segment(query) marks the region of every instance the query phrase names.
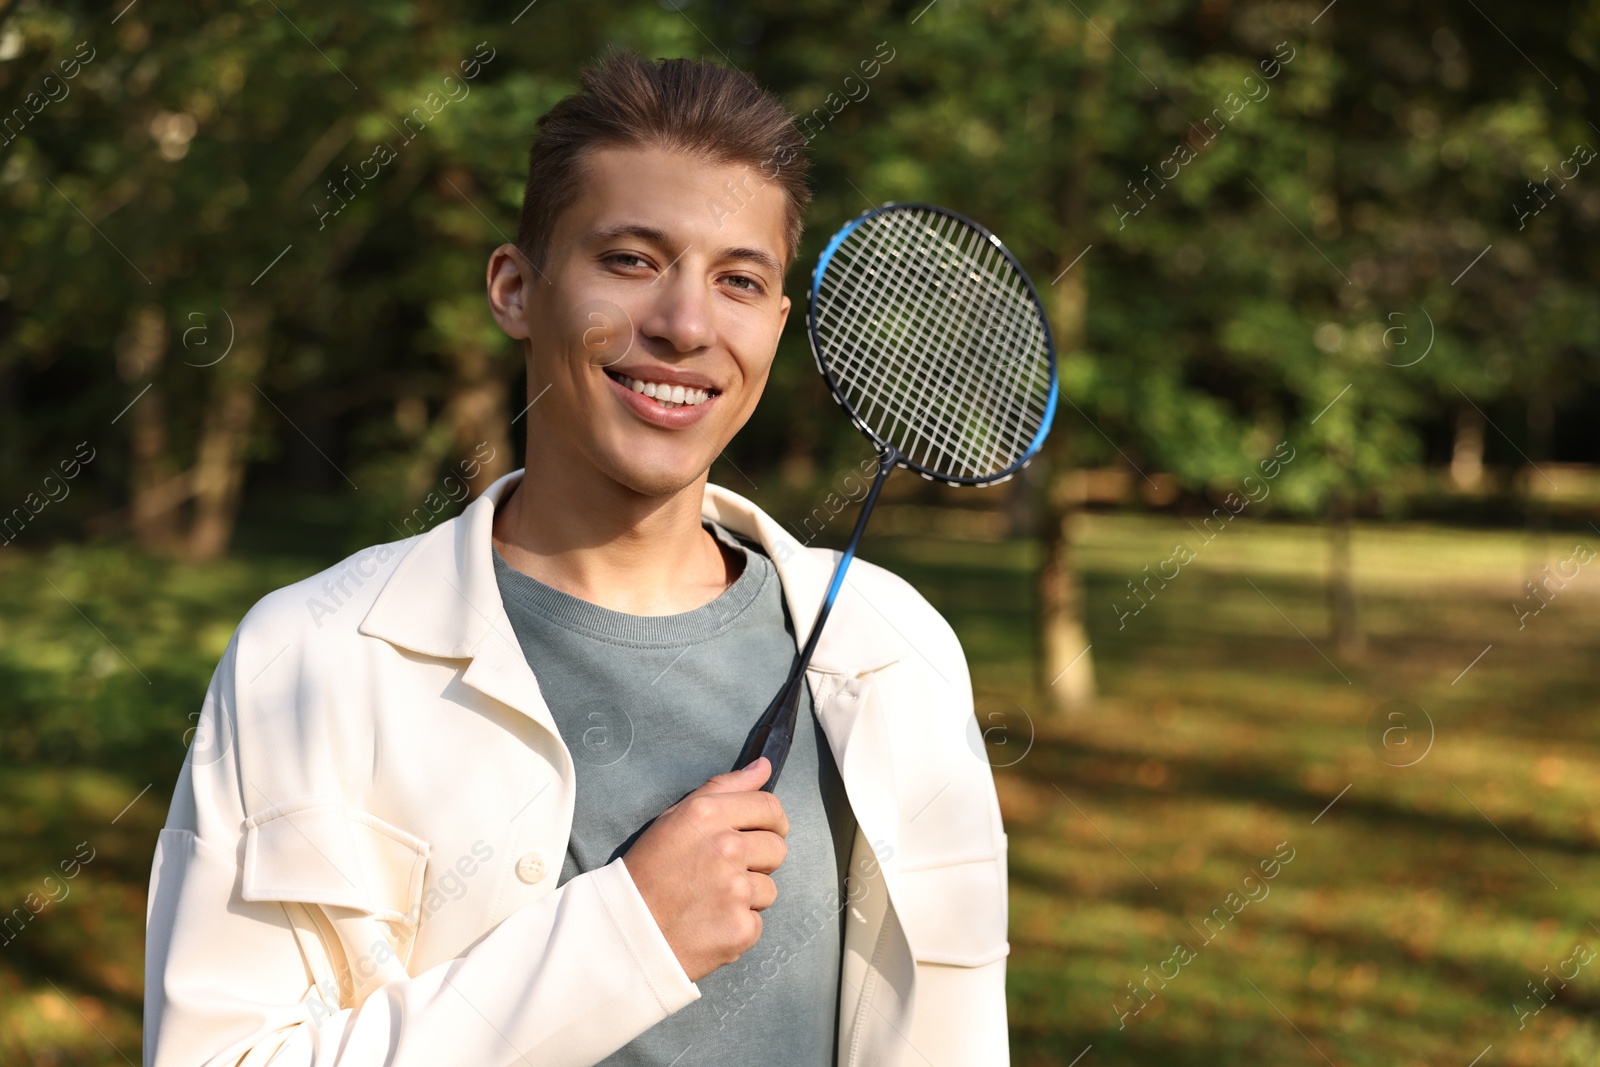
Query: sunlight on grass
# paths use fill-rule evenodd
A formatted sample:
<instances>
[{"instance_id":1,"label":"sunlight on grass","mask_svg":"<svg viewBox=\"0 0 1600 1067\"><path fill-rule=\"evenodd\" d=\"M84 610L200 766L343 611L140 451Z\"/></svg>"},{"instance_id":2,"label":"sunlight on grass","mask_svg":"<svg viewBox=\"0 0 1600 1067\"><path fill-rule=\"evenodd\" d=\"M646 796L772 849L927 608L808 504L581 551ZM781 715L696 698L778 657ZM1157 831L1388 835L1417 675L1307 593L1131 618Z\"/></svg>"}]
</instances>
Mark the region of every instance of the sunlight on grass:
<instances>
[{"instance_id":1,"label":"sunlight on grass","mask_svg":"<svg viewBox=\"0 0 1600 1067\"><path fill-rule=\"evenodd\" d=\"M1327 638L1326 532L1314 526L1241 521L1203 547L1189 523L1159 516L1088 515L1079 532L1089 625L1103 698L1094 712L1066 721L1047 719L1034 671L1033 545L869 535L863 555L904 575L953 621L970 659L980 715L993 710L1006 725L991 751L1011 843L1011 1020L1018 1067L1067 1064L1092 1044L1081 1065L1432 1064L1489 1064L1591 1065L1600 1059L1600 962L1585 968L1534 1016L1529 988L1555 972L1581 942L1600 950L1600 891L1593 878L1600 829L1599 568L1588 568L1521 631L1510 605L1531 570L1567 555L1572 537L1552 534L1540 555L1518 534L1408 525L1358 527L1353 553L1370 650L1359 663L1339 660ZM233 625L258 595L316 569L304 561L249 557L196 568L150 561L114 549L66 548L0 559L0 679L10 698L0 737L31 769L3 772L0 884L6 907L19 907L82 848L94 850L63 896L11 931L0 961L0 1064L116 1064L138 1057L144 903L150 857L200 696ZM1367 720L1390 699L1414 703L1433 723L1424 755L1409 767L1386 765L1368 745ZM1110 604L1185 537L1197 556L1121 629ZM1267 880L1260 873L1281 847L1294 855ZM1194 957L1170 974L1179 943Z\"/></svg>"},{"instance_id":2,"label":"sunlight on grass","mask_svg":"<svg viewBox=\"0 0 1600 1067\"><path fill-rule=\"evenodd\" d=\"M1086 515L1078 533L1092 642L1104 698L1094 712L1069 721L1047 720L1032 669L1030 558L949 542L890 543L877 556L904 571L952 618L973 659L980 706L1009 704L1024 715L1006 731L1035 737L1027 758L996 771L1012 849L1011 997L1015 1063L1065 1064L1092 1045L1084 1064L1416 1064L1467 1064L1492 1044L1486 1064L1594 1064L1600 977L1586 969L1535 1016L1526 983L1543 979L1581 943L1600 948L1600 892L1592 878L1600 821L1600 701L1595 690L1600 572L1588 567L1523 631L1510 605L1528 574L1567 555L1575 538L1552 534L1543 556L1512 532L1480 533L1415 525L1358 527L1354 542L1355 574L1371 648L1360 663L1340 661L1327 637L1325 530L1277 523L1235 524L1207 545L1189 523L1148 516ZM1387 766L1367 745L1366 720L1389 699L1410 700L1432 719L1431 747L1412 767ZM1110 604L1184 540L1197 556L1122 627ZM1296 852L1258 901L1246 899L1241 884L1282 841ZM1182 967L1161 969L1181 942L1194 952ZM995 749L996 764L1013 763L1016 750Z\"/></svg>"}]
</instances>

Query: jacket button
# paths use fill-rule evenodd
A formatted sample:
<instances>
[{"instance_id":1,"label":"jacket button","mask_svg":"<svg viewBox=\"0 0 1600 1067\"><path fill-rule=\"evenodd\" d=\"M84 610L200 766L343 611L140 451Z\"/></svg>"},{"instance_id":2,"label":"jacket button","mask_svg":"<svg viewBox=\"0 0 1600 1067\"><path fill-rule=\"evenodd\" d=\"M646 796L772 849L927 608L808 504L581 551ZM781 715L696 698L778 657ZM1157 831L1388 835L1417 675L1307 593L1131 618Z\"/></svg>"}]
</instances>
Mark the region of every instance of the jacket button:
<instances>
[{"instance_id":1,"label":"jacket button","mask_svg":"<svg viewBox=\"0 0 1600 1067\"><path fill-rule=\"evenodd\" d=\"M536 884L544 879L546 871L544 862L539 852L531 852L518 859L516 866L516 874L521 881L528 884Z\"/></svg>"}]
</instances>

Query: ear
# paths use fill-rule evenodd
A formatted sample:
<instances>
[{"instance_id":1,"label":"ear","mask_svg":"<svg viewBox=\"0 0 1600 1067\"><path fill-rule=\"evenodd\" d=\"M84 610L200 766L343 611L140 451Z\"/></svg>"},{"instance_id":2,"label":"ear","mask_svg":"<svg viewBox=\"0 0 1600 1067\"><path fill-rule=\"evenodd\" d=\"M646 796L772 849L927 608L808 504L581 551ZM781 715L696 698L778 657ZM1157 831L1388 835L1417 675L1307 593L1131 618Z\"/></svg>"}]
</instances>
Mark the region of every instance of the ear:
<instances>
[{"instance_id":1,"label":"ear","mask_svg":"<svg viewBox=\"0 0 1600 1067\"><path fill-rule=\"evenodd\" d=\"M781 334L786 324L787 319L791 306L791 299L786 295L781 298L780 304L779 323L779 333Z\"/></svg>"},{"instance_id":2,"label":"ear","mask_svg":"<svg viewBox=\"0 0 1600 1067\"><path fill-rule=\"evenodd\" d=\"M503 331L511 338L525 340L530 337L530 328L527 318L527 302L531 288L530 280L534 275L534 267L514 244L506 243L493 250L487 266L486 279L487 297L492 316Z\"/></svg>"}]
</instances>

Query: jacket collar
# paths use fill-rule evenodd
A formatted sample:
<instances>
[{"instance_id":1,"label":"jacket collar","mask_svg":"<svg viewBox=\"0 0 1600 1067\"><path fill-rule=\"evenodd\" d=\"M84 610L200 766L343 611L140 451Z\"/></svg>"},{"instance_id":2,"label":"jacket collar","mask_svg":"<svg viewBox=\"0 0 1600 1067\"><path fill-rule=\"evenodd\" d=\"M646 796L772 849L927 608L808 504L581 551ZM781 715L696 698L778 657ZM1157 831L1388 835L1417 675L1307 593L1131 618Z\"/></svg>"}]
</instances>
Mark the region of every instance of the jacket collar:
<instances>
[{"instance_id":1,"label":"jacket collar","mask_svg":"<svg viewBox=\"0 0 1600 1067\"><path fill-rule=\"evenodd\" d=\"M461 676L461 682L521 712L559 738L561 732L540 692L537 678L512 630L494 575L491 534L495 508L522 479L520 469L497 480L460 515L419 536L387 580L358 630L427 657L471 659ZM827 736L862 834L889 857L899 845L893 751L884 717L873 672L910 655L914 650L848 575L807 670L815 713ZM777 569L800 645L808 638L840 553L809 551L753 503L724 488L706 484L701 516L762 544ZM559 757L570 819L574 773L565 744Z\"/></svg>"},{"instance_id":2,"label":"jacket collar","mask_svg":"<svg viewBox=\"0 0 1600 1067\"><path fill-rule=\"evenodd\" d=\"M778 571L796 634L797 645L803 646L811 632L840 554L834 550L820 555L808 549L754 503L731 491L707 482L701 516L760 543ZM862 599L847 570L845 582L811 659L809 671L851 676L879 669L908 655L912 650L868 603L858 606L851 602ZM850 610L862 606L869 608L864 613Z\"/></svg>"},{"instance_id":3,"label":"jacket collar","mask_svg":"<svg viewBox=\"0 0 1600 1067\"><path fill-rule=\"evenodd\" d=\"M499 478L458 516L421 535L387 580L360 626L360 631L417 653L440 658L475 658L490 649L496 662L523 657L503 605L494 572L490 538L496 508L522 480L522 469ZM760 543L777 568L799 644L806 642L832 576L839 553L814 554L752 502L722 487L706 483L701 516ZM861 598L848 578L815 650L809 669L815 673L853 676L881 668L906 656L912 650L868 602L853 612L850 602Z\"/></svg>"}]
</instances>

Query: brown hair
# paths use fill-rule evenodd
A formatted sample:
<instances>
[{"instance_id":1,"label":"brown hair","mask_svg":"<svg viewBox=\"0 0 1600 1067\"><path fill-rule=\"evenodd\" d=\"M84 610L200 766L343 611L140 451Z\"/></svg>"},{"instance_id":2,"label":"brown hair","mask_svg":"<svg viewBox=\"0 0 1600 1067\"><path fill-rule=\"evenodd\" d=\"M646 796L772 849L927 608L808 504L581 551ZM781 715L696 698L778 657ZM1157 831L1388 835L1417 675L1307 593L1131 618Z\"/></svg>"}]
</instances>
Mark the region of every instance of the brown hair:
<instances>
[{"instance_id":1,"label":"brown hair","mask_svg":"<svg viewBox=\"0 0 1600 1067\"><path fill-rule=\"evenodd\" d=\"M556 220L578 198L587 150L601 146L656 147L686 152L716 164L743 164L757 169L761 181L775 181L787 198L785 267L795 257L811 193L805 181L809 166L805 141L786 106L745 72L726 68L704 60L666 59L647 61L631 51L613 50L582 71L579 91L560 100L540 120L532 146L516 244L538 269L545 265Z\"/></svg>"}]
</instances>

